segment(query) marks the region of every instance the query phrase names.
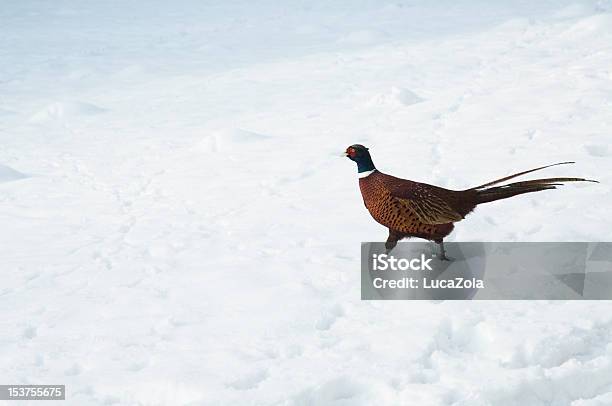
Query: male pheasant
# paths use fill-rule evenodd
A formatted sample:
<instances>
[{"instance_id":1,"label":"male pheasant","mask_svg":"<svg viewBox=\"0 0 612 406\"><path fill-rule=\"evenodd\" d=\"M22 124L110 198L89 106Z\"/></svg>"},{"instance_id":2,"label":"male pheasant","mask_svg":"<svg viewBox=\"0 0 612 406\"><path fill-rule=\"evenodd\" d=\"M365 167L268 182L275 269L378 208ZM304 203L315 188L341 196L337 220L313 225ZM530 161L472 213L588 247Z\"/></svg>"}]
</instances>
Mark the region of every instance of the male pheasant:
<instances>
[{"instance_id":1,"label":"male pheasant","mask_svg":"<svg viewBox=\"0 0 612 406\"><path fill-rule=\"evenodd\" d=\"M356 144L346 148L345 156L357 163L360 189L366 207L375 220L389 229L389 235L385 245L387 253L393 249L399 240L409 237L417 237L433 241L440 245L440 260L447 260L444 249L443 240L454 228L454 223L460 221L478 205L522 194L551 189L555 189L564 182L574 182L578 181L597 182L589 179L561 177L530 180L502 185L498 185L515 177L556 165L569 164L574 162L562 162L521 172L465 190L451 190L423 183L398 178L382 173L375 168L368 149L362 145Z\"/></svg>"}]
</instances>

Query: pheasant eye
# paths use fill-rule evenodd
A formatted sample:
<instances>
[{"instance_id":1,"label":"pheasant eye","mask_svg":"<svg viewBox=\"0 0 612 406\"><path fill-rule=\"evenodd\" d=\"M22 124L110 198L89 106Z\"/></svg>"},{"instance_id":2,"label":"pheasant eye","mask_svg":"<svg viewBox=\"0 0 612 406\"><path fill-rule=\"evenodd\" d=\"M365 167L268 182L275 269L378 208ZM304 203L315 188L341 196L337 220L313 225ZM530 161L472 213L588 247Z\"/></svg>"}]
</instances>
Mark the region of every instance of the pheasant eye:
<instances>
[{"instance_id":1,"label":"pheasant eye","mask_svg":"<svg viewBox=\"0 0 612 406\"><path fill-rule=\"evenodd\" d=\"M353 157L354 156L356 155L356 150L352 148L349 148L348 151L349 156Z\"/></svg>"}]
</instances>

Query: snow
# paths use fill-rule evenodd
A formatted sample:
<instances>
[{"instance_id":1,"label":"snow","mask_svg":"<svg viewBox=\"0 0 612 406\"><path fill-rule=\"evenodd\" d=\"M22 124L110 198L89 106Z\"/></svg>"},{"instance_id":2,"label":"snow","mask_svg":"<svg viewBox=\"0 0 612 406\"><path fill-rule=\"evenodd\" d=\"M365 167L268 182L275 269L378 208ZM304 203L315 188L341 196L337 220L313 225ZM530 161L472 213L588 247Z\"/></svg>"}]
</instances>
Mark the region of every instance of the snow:
<instances>
[{"instance_id":1,"label":"snow","mask_svg":"<svg viewBox=\"0 0 612 406\"><path fill-rule=\"evenodd\" d=\"M31 116L30 120L34 122L42 122L50 120L65 120L84 115L92 115L101 113L106 110L92 104L80 102L54 102Z\"/></svg>"},{"instance_id":2,"label":"snow","mask_svg":"<svg viewBox=\"0 0 612 406\"><path fill-rule=\"evenodd\" d=\"M70 405L371 405L605 405L612 397L612 319L606 302L360 302L360 242L385 240L385 230L370 218L361 201L354 164L337 156L351 143L367 144L379 169L394 175L453 188L470 187L515 171L572 159L577 165L548 169L550 175L573 175L598 179L602 184L575 185L483 206L456 227L452 241L605 241L610 239L612 63L612 4L608 1L469 2L361 1L104 2L25 0L0 7L0 195L2 282L0 289L0 384L66 384Z\"/></svg>"},{"instance_id":3,"label":"snow","mask_svg":"<svg viewBox=\"0 0 612 406\"><path fill-rule=\"evenodd\" d=\"M22 179L27 177L27 175L23 174L8 166L4 165L0 165L0 183L13 181L16 180Z\"/></svg>"}]
</instances>

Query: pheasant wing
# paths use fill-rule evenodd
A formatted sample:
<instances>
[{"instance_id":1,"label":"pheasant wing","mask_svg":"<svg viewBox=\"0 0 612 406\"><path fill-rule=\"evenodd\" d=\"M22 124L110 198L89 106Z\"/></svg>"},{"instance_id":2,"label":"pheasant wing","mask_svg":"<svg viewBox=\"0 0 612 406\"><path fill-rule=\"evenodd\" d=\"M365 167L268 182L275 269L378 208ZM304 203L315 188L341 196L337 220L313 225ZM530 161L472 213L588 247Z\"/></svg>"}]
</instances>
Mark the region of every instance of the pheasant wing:
<instances>
[{"instance_id":1,"label":"pheasant wing","mask_svg":"<svg viewBox=\"0 0 612 406\"><path fill-rule=\"evenodd\" d=\"M422 223L429 224L445 224L462 220L463 216L454 209L428 185L415 182L411 182L407 185L397 184L391 188L390 192L395 202L396 207L406 209L415 215Z\"/></svg>"}]
</instances>

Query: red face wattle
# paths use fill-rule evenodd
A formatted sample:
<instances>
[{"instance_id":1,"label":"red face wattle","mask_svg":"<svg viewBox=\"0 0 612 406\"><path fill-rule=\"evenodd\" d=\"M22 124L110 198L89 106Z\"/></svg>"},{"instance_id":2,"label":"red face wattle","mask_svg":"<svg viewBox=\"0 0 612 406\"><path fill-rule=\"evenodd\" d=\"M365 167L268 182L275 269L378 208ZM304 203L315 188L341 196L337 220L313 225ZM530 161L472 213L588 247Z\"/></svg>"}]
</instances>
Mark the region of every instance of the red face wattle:
<instances>
[{"instance_id":1,"label":"red face wattle","mask_svg":"<svg viewBox=\"0 0 612 406\"><path fill-rule=\"evenodd\" d=\"M357 153L357 152L354 148L350 147L348 149L347 147L346 153L348 157L352 158L356 157Z\"/></svg>"}]
</instances>

